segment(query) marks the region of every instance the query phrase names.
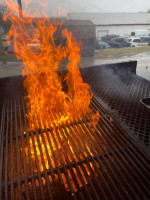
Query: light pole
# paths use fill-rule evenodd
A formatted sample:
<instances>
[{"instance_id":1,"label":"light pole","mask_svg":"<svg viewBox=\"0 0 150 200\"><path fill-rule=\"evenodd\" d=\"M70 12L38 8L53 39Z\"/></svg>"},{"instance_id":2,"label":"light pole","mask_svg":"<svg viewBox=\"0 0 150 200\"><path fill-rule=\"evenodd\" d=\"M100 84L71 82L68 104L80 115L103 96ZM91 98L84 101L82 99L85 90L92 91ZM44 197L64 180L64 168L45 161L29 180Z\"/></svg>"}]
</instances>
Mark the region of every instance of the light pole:
<instances>
[{"instance_id":1,"label":"light pole","mask_svg":"<svg viewBox=\"0 0 150 200\"><path fill-rule=\"evenodd\" d=\"M22 5L21 0L18 0L18 4L22 10Z\"/></svg>"},{"instance_id":2,"label":"light pole","mask_svg":"<svg viewBox=\"0 0 150 200\"><path fill-rule=\"evenodd\" d=\"M17 0L18 2L18 6L19 14L21 18L23 17L22 8L22 4L21 0Z\"/></svg>"}]
</instances>

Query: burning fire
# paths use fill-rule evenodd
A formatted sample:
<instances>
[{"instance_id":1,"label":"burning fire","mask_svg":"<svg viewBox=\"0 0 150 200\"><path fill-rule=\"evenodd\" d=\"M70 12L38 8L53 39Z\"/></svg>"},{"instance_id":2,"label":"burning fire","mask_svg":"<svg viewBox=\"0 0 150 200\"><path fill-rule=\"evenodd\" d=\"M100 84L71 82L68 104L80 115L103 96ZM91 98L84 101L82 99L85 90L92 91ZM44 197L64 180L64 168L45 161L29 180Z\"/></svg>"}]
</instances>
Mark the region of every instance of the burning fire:
<instances>
[{"instance_id":1,"label":"burning fire","mask_svg":"<svg viewBox=\"0 0 150 200\"><path fill-rule=\"evenodd\" d=\"M14 47L18 59L22 60L25 67L23 71L23 76L25 77L24 86L27 92L26 97L28 110L27 117L30 129L34 129L39 127L39 121L46 124L55 122L59 123L69 118L72 119L76 118L77 119L81 118L87 114L85 113L91 112L89 108L90 101L92 96L89 92L89 85L83 82L78 66L80 59L80 44L73 38L72 33L65 29L61 31L62 37L66 44L64 45L60 44L56 45L55 33L61 28L61 23L58 27L58 21L51 21L44 12L44 17L40 17L40 14L36 11L37 18L27 16L32 13L28 8L29 1L26 0L24 10L22 12L20 8L20 17L14 15L10 18L12 25L8 35L9 39L13 38ZM63 78L59 77L57 71L64 60L68 60L67 67L67 75ZM17 4L9 0L7 3L9 9L16 13L18 8ZM65 82L67 86L66 91L62 90ZM28 31L26 27L30 27L31 32ZM58 114L61 114L60 117L58 120Z\"/></svg>"},{"instance_id":2,"label":"burning fire","mask_svg":"<svg viewBox=\"0 0 150 200\"><path fill-rule=\"evenodd\" d=\"M41 127L42 128L46 127L47 128L52 127L67 121L81 120L90 113L91 118L88 123L96 125L99 118L99 113L93 114L89 107L92 96L89 92L89 85L83 82L78 66L81 58L80 53L80 48L81 46L67 29L63 29L61 32L62 37L65 42L65 45L61 43L56 45L56 33L62 29L62 22L55 20L51 21L47 15L43 13L44 18L40 16L41 14L36 11L36 15L39 18L31 17L31 11L27 8L31 0L26 0L23 11L19 8L20 16L15 15L7 16L9 15L3 16L5 20L9 19L13 23L8 34L8 39L9 43L13 40L15 51L18 59L22 60L24 67L23 71L24 83L24 87L27 93L25 99L27 102L27 111L26 115L28 122L28 127L29 131L34 131ZM55 166L50 146L44 131L42 136L39 135L39 141L37 141L36 136L29 138L29 142L31 154L32 162L35 163L35 151L32 143L34 143L40 167L40 171L43 171L41 156L38 142L41 143L42 151L45 152L45 147L41 137L45 137L45 142L53 169ZM12 13L18 13L18 5L12 0L7 0L7 5L9 10L12 10ZM61 64L66 64L67 70L65 77L59 76L57 72ZM49 165L46 153L44 153L44 159L47 170ZM55 153L55 145L51 137L52 146ZM42 0L40 6L46 7L46 4ZM70 151L73 152L72 147L68 139L68 144L70 147ZM37 172L35 164L33 164L34 172ZM26 146L26 157L28 157L28 149ZM87 145L86 147L92 156L90 149ZM60 137L61 139L63 137L59 131ZM60 145L58 145L57 149L61 149ZM70 135L72 134L68 131Z\"/></svg>"}]
</instances>

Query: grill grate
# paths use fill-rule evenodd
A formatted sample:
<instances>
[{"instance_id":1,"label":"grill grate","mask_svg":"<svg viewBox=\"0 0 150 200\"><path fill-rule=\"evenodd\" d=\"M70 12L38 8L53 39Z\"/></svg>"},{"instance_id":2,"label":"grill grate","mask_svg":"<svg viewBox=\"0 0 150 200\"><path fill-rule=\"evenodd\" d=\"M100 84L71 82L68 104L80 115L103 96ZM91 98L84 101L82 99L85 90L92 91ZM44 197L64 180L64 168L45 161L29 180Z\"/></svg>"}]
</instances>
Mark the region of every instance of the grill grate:
<instances>
[{"instance_id":1,"label":"grill grate","mask_svg":"<svg viewBox=\"0 0 150 200\"><path fill-rule=\"evenodd\" d=\"M121 76L115 75L108 76L105 74L101 75L101 73L95 73L91 68L90 76L86 76L86 80L91 86L93 92L97 99L104 107L115 119L133 138L141 143L141 145L146 147L150 147L150 111L139 101L144 97L150 97L150 82L138 76L134 75L119 75Z\"/></svg>"},{"instance_id":2,"label":"grill grate","mask_svg":"<svg viewBox=\"0 0 150 200\"><path fill-rule=\"evenodd\" d=\"M27 123L25 115L25 110L24 101L18 98L14 101L5 100L2 111L0 131L0 179L0 198L3 199L95 199L150 199L150 193L149 188L150 182L149 171L150 169L149 160L145 155L119 126L109 116L98 102L93 98L90 105L93 111L99 110L101 116L95 130L91 127L86 119L72 122L68 121L58 126L54 124L47 129L44 124L37 131L27 131Z\"/></svg>"}]
</instances>

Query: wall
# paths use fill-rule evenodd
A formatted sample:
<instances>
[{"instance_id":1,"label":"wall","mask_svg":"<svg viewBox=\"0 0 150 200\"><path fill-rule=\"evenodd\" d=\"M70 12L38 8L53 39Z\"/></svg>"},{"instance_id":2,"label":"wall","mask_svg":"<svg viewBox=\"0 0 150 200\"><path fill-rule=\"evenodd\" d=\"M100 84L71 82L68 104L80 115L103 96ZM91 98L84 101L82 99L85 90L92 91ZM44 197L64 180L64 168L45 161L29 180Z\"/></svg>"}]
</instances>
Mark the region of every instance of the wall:
<instances>
[{"instance_id":1,"label":"wall","mask_svg":"<svg viewBox=\"0 0 150 200\"><path fill-rule=\"evenodd\" d=\"M131 32L137 30L147 30L147 28L150 32L150 25L146 25L147 24L143 25L122 25L114 26L116 25L112 26L96 26L96 38L99 38L107 34L125 35L131 35Z\"/></svg>"}]
</instances>

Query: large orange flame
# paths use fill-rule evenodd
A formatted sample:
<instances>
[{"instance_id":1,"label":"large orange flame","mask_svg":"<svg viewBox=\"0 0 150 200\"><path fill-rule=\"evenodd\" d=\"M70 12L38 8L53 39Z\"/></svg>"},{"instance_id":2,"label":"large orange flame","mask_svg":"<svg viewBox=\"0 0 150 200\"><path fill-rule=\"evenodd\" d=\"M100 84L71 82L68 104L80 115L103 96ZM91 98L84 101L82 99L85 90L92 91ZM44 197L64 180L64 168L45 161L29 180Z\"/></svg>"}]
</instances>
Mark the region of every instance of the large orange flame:
<instances>
[{"instance_id":1,"label":"large orange flame","mask_svg":"<svg viewBox=\"0 0 150 200\"><path fill-rule=\"evenodd\" d=\"M80 46L81 46L67 29L61 31L62 38L66 41L65 44L56 44L55 34L61 26L56 25L59 23L56 20L52 22L45 13L41 16L39 12L34 10L34 14L39 18L31 17L31 11L29 7L30 0L26 0L23 11L20 10L20 17L16 15L12 15L10 18L12 25L8 35L9 40L13 39L14 46L18 59L22 60L24 65L23 76L25 76L24 84L27 94L25 98L27 99L28 111L27 116L29 124L29 129L39 127L39 120L46 124L55 122L59 123L69 118L72 119L81 119L87 112L91 112L89 108L90 101L92 96L89 92L89 85L83 82L78 66L80 59ZM63 79L59 77L57 71L62 63L67 63L67 74ZM14 12L12 13L17 13L18 5L12 0L8 0L7 3L8 8ZM46 3L42 1L35 2L46 8ZM63 83L66 82L67 88L65 92L63 89ZM9 16L5 16L6 20ZM63 61L67 59L67 62Z\"/></svg>"}]
</instances>

